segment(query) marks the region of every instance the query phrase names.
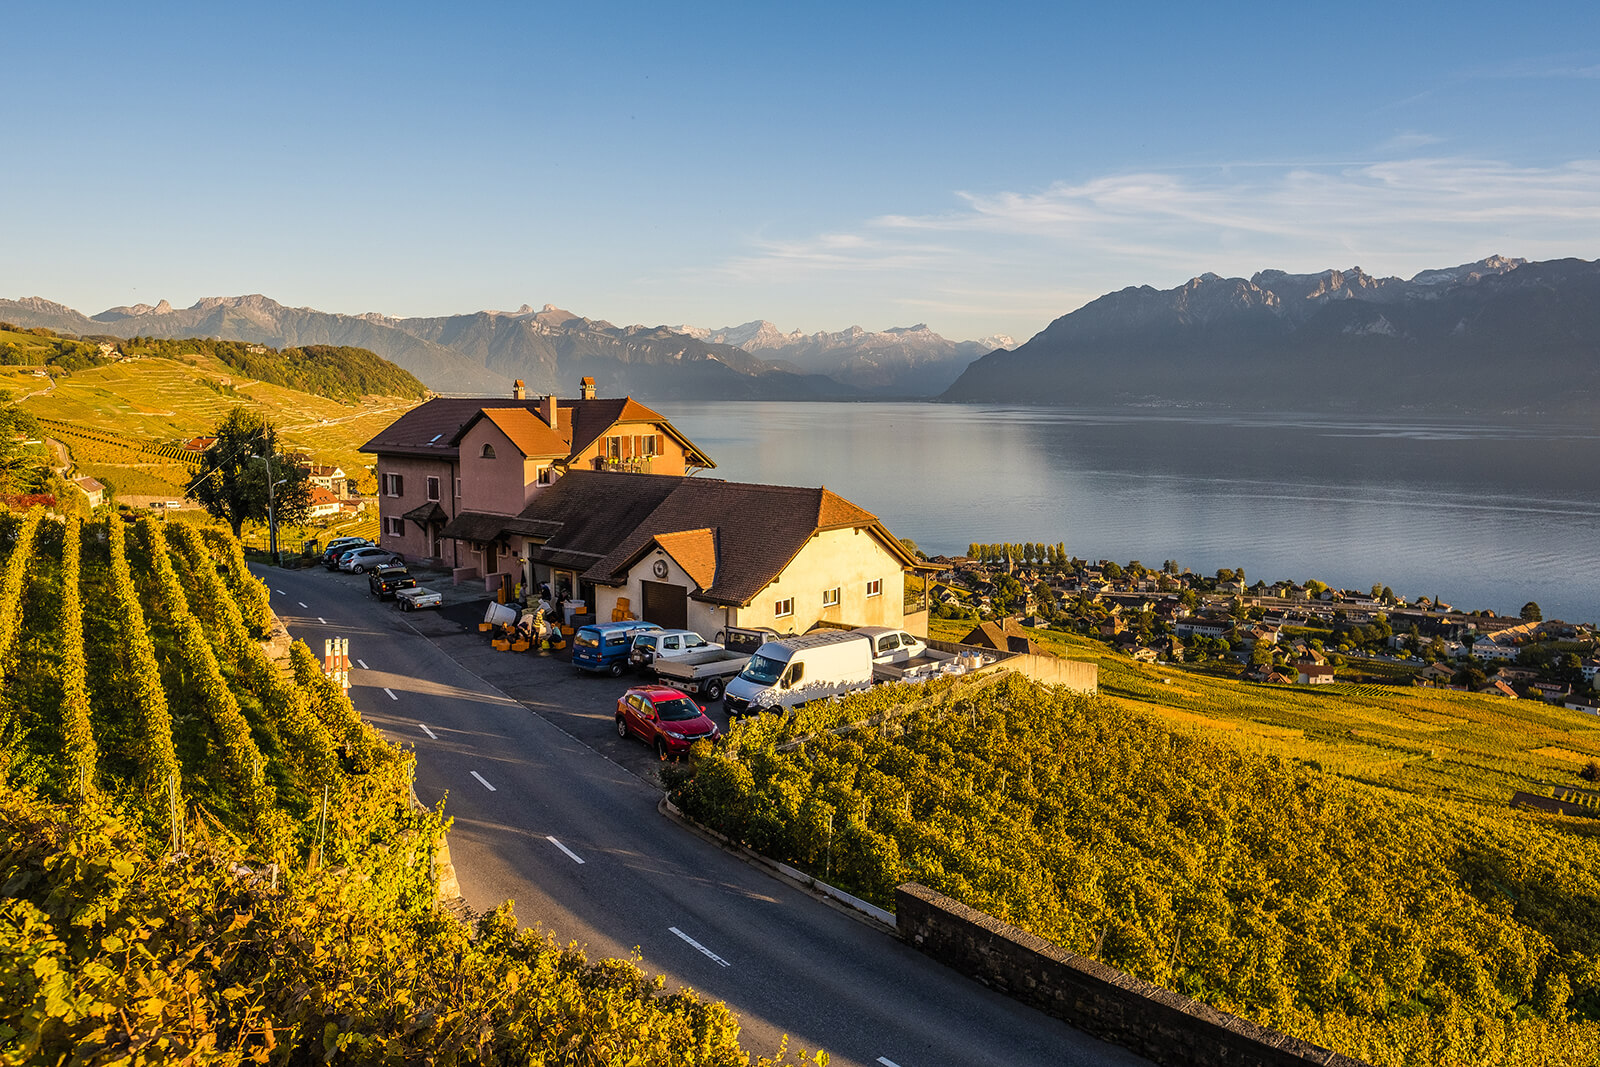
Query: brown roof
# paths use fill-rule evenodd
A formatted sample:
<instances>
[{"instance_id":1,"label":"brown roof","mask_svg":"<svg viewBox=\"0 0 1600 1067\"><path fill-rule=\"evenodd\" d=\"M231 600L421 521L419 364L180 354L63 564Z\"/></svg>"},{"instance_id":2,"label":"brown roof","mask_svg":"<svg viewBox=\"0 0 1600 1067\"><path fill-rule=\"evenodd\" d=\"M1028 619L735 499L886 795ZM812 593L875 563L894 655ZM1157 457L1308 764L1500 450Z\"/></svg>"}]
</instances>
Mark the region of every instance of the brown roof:
<instances>
[{"instance_id":1,"label":"brown roof","mask_svg":"<svg viewBox=\"0 0 1600 1067\"><path fill-rule=\"evenodd\" d=\"M404 513L402 517L415 523L424 528L433 523L448 521L449 516L437 501L429 501Z\"/></svg>"},{"instance_id":2,"label":"brown roof","mask_svg":"<svg viewBox=\"0 0 1600 1067\"><path fill-rule=\"evenodd\" d=\"M959 643L1016 653L1049 654L1047 650L1036 644L1014 620L1009 618L999 622L982 622L965 636Z\"/></svg>"},{"instance_id":3,"label":"brown roof","mask_svg":"<svg viewBox=\"0 0 1600 1067\"><path fill-rule=\"evenodd\" d=\"M715 584L717 560L717 531L707 528L697 530L656 534L653 539L696 583L702 589L710 588Z\"/></svg>"},{"instance_id":4,"label":"brown roof","mask_svg":"<svg viewBox=\"0 0 1600 1067\"><path fill-rule=\"evenodd\" d=\"M486 419L498 427L525 457L565 457L572 451L567 436L549 426L541 417L524 407L508 408L484 408L470 418L452 438L452 443L458 446L461 439L481 419Z\"/></svg>"},{"instance_id":5,"label":"brown roof","mask_svg":"<svg viewBox=\"0 0 1600 1067\"><path fill-rule=\"evenodd\" d=\"M462 511L448 522L441 532L442 537L475 542L487 542L497 540L503 535L537 536L548 532L549 526L518 517L484 512Z\"/></svg>"},{"instance_id":6,"label":"brown roof","mask_svg":"<svg viewBox=\"0 0 1600 1067\"><path fill-rule=\"evenodd\" d=\"M522 410L550 430L538 414L542 400L536 397L521 401L486 397L438 397L412 408L363 445L361 451L384 454L455 459L458 454L456 439L480 412ZM631 398L566 399L557 401L557 431L573 456L581 452L618 422L653 422L686 449L693 465L712 469L716 465L663 416ZM557 453L540 451L528 454L553 455Z\"/></svg>"},{"instance_id":7,"label":"brown roof","mask_svg":"<svg viewBox=\"0 0 1600 1067\"><path fill-rule=\"evenodd\" d=\"M780 574L811 537L822 530L852 526L870 531L904 567L916 563L874 516L825 489L727 482L715 479L573 470L535 497L521 516L561 524L535 555L544 562L553 562L559 553L569 566L587 558L584 580L607 585L622 584L629 569L656 545L667 548L700 585L695 599L735 605L747 604Z\"/></svg>"},{"instance_id":8,"label":"brown roof","mask_svg":"<svg viewBox=\"0 0 1600 1067\"><path fill-rule=\"evenodd\" d=\"M86 476L75 479L75 483L87 493L92 493L97 491L101 491L105 488L103 484L93 477Z\"/></svg>"}]
</instances>

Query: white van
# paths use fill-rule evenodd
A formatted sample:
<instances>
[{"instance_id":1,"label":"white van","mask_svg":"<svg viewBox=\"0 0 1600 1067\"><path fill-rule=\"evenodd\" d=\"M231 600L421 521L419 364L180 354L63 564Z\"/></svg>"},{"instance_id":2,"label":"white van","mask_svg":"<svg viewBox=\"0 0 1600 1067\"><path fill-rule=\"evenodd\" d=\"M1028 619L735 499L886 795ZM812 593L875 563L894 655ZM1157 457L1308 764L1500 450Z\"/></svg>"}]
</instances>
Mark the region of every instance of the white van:
<instances>
[{"instance_id":1,"label":"white van","mask_svg":"<svg viewBox=\"0 0 1600 1067\"><path fill-rule=\"evenodd\" d=\"M865 635L851 631L830 630L764 643L758 648L743 671L726 686L724 707L730 718L755 711L795 707L809 701L866 689L873 683L872 643Z\"/></svg>"},{"instance_id":2,"label":"white van","mask_svg":"<svg viewBox=\"0 0 1600 1067\"><path fill-rule=\"evenodd\" d=\"M881 664L897 664L909 661L925 654L928 648L922 640L902 630L890 627L876 626L856 627L853 632L867 636L873 645L872 661Z\"/></svg>"}]
</instances>

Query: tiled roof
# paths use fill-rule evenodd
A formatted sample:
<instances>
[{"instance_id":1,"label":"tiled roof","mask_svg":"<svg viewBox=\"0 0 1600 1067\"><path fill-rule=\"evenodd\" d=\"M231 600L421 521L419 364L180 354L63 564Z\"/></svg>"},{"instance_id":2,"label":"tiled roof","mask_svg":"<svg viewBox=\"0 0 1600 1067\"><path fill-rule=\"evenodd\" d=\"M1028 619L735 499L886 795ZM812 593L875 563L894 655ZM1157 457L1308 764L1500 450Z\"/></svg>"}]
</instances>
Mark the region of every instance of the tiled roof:
<instances>
[{"instance_id":1,"label":"tiled roof","mask_svg":"<svg viewBox=\"0 0 1600 1067\"><path fill-rule=\"evenodd\" d=\"M104 485L95 478L86 476L75 479L75 483L87 493L91 493L104 490Z\"/></svg>"},{"instance_id":2,"label":"tiled roof","mask_svg":"<svg viewBox=\"0 0 1600 1067\"><path fill-rule=\"evenodd\" d=\"M449 516L437 501L429 501L403 514L402 518L412 521L423 527L436 522L448 522Z\"/></svg>"},{"instance_id":3,"label":"tiled roof","mask_svg":"<svg viewBox=\"0 0 1600 1067\"><path fill-rule=\"evenodd\" d=\"M490 421L503 432L525 457L566 457L572 450L567 436L549 426L542 418L524 407L504 408L490 408L486 407L469 419L451 440L458 446L461 439L480 418Z\"/></svg>"},{"instance_id":4,"label":"tiled roof","mask_svg":"<svg viewBox=\"0 0 1600 1067\"><path fill-rule=\"evenodd\" d=\"M780 574L818 530L843 527L848 516L857 517L856 526L871 531L903 565L914 564L896 540L872 515L824 489L727 482L716 479L574 471L537 495L521 515L561 523L560 531L547 539L537 558L549 561L551 552L594 553L583 577L599 584L620 584L631 566L655 545L669 548L702 587L693 596L716 603L746 605Z\"/></svg>"},{"instance_id":5,"label":"tiled roof","mask_svg":"<svg viewBox=\"0 0 1600 1067\"><path fill-rule=\"evenodd\" d=\"M454 440L480 411L506 412L519 409L528 412L532 419L544 424L539 412L542 400L536 397L520 401L490 397L438 397L409 410L362 446L361 452L455 459L459 453ZM716 465L663 416L639 402L626 398L557 400L557 432L570 448L566 455L578 455L617 422L654 422L688 451L693 466L712 468ZM541 451L528 454L553 455L557 453Z\"/></svg>"},{"instance_id":6,"label":"tiled roof","mask_svg":"<svg viewBox=\"0 0 1600 1067\"><path fill-rule=\"evenodd\" d=\"M695 582L702 589L709 589L715 585L717 561L717 531L707 528L697 530L656 534L654 540Z\"/></svg>"},{"instance_id":7,"label":"tiled roof","mask_svg":"<svg viewBox=\"0 0 1600 1067\"><path fill-rule=\"evenodd\" d=\"M550 531L549 525L518 517L482 512L462 511L441 530L442 537L475 542L486 542L496 540L504 533L525 536L542 536Z\"/></svg>"}]
</instances>

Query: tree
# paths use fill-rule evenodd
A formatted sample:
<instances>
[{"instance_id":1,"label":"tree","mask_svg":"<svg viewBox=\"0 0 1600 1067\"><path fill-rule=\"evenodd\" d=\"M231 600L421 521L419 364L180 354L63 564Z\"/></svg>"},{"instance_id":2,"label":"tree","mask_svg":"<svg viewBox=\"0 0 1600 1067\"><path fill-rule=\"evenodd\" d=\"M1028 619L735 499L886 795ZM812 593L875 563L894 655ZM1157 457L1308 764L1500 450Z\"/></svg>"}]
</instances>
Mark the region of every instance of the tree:
<instances>
[{"instance_id":1,"label":"tree","mask_svg":"<svg viewBox=\"0 0 1600 1067\"><path fill-rule=\"evenodd\" d=\"M1530 601L1523 606L1520 612L1520 617L1526 621L1542 621L1542 612L1537 602Z\"/></svg>"},{"instance_id":2,"label":"tree","mask_svg":"<svg viewBox=\"0 0 1600 1067\"><path fill-rule=\"evenodd\" d=\"M214 428L215 444L202 455L199 473L188 493L213 516L229 523L237 538L245 520L268 520L269 490L269 467L271 480L270 499L277 522L303 522L310 505L310 485L307 471L280 454L277 429L263 418L241 406L235 408Z\"/></svg>"},{"instance_id":3,"label":"tree","mask_svg":"<svg viewBox=\"0 0 1600 1067\"><path fill-rule=\"evenodd\" d=\"M1113 561L1108 561L1102 569L1102 575L1108 580L1114 581L1121 579L1124 575L1122 568Z\"/></svg>"}]
</instances>

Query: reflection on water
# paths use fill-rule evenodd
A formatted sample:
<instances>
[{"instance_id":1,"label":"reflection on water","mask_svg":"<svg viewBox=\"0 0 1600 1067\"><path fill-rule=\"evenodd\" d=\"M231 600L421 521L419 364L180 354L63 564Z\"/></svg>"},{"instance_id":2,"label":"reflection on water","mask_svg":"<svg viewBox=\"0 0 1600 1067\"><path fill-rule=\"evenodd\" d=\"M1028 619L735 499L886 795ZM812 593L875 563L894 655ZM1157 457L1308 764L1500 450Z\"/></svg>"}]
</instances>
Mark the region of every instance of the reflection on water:
<instances>
[{"instance_id":1,"label":"reflection on water","mask_svg":"<svg viewBox=\"0 0 1600 1067\"><path fill-rule=\"evenodd\" d=\"M1405 596L1440 596L1461 608L1515 612L1529 599L1539 601L1547 617L1600 620L1600 433L1592 426L1290 416L1231 416L912 404L718 403L660 405L661 410L719 464L713 477L828 487L878 514L897 535L912 538L929 554L962 552L971 541L1064 541L1072 554L1157 565L1169 558L1202 573L1242 566L1251 580L1312 579L1361 589L1381 581Z\"/></svg>"}]
</instances>

